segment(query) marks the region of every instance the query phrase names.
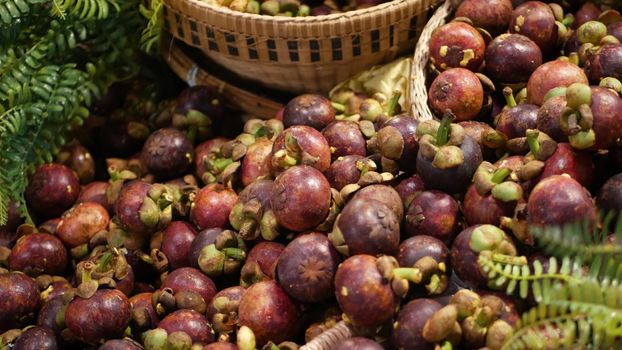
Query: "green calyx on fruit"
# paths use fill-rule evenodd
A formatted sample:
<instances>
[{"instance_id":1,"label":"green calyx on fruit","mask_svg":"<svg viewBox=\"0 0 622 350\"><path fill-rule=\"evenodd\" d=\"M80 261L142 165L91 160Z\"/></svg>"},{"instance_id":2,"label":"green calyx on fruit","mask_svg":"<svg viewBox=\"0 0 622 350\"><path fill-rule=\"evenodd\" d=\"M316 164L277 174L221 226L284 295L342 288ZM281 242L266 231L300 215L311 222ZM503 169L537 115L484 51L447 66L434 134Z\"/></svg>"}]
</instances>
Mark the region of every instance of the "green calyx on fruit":
<instances>
[{"instance_id":1,"label":"green calyx on fruit","mask_svg":"<svg viewBox=\"0 0 622 350\"><path fill-rule=\"evenodd\" d=\"M485 224L477 227L473 230L469 244L470 248L474 251L480 253L486 251L491 251L495 253L504 254L511 256L515 256L517 253L516 248L508 238L503 230L493 225Z\"/></svg>"},{"instance_id":2,"label":"green calyx on fruit","mask_svg":"<svg viewBox=\"0 0 622 350\"><path fill-rule=\"evenodd\" d=\"M217 237L216 242L205 247L201 251L198 260L198 264L202 271L209 276L214 277L235 273L239 270L243 263L246 256L246 245L240 236L232 230L225 230Z\"/></svg>"},{"instance_id":3,"label":"green calyx on fruit","mask_svg":"<svg viewBox=\"0 0 622 350\"><path fill-rule=\"evenodd\" d=\"M435 121L425 121L419 124L417 128L417 135L419 138L420 150L423 157L431 161L436 168L445 169L456 167L464 163L464 154L460 148L465 137L465 131L460 125L451 123L454 117L449 111L443 118L441 122Z\"/></svg>"},{"instance_id":4,"label":"green calyx on fruit","mask_svg":"<svg viewBox=\"0 0 622 350\"><path fill-rule=\"evenodd\" d=\"M490 193L496 199L507 202L517 201L523 197L523 192L522 187L511 179L511 171L507 168L497 168L492 164L488 162L482 162L476 171L473 181L477 191L482 196ZM510 180L506 180L509 176Z\"/></svg>"}]
</instances>

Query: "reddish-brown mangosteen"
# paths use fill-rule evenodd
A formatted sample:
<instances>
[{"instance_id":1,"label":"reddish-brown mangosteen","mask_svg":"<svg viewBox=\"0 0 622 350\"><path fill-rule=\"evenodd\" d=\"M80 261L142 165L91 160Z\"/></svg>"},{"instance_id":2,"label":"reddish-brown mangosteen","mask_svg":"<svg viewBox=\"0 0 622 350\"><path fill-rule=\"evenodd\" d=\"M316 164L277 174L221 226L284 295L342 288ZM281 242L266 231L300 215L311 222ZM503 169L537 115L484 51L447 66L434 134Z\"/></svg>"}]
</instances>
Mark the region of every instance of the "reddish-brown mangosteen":
<instances>
[{"instance_id":1,"label":"reddish-brown mangosteen","mask_svg":"<svg viewBox=\"0 0 622 350\"><path fill-rule=\"evenodd\" d=\"M293 298L304 303L310 303L319 302L330 298L334 292L334 276L341 259L338 253L333 247L326 235L319 233L311 233L301 235L288 244L280 256L277 265L277 279L282 288Z\"/></svg>"},{"instance_id":2,"label":"reddish-brown mangosteen","mask_svg":"<svg viewBox=\"0 0 622 350\"><path fill-rule=\"evenodd\" d=\"M331 187L340 190L346 185L358 182L361 176L363 166L364 166L362 161L364 157L357 155L347 155L342 157L337 158L324 173Z\"/></svg>"},{"instance_id":3,"label":"reddish-brown mangosteen","mask_svg":"<svg viewBox=\"0 0 622 350\"><path fill-rule=\"evenodd\" d=\"M271 157L273 142L266 138L258 138L253 144L249 146L242 161L240 172L240 178L243 185L247 186L256 180L271 179Z\"/></svg>"},{"instance_id":4,"label":"reddish-brown mangosteen","mask_svg":"<svg viewBox=\"0 0 622 350\"><path fill-rule=\"evenodd\" d=\"M538 1L527 1L514 9L512 13L509 29L510 33L516 33L524 35L528 37L535 42L546 55L551 54L557 48L558 34L558 28L555 16L551 8L545 3Z\"/></svg>"},{"instance_id":5,"label":"reddish-brown mangosteen","mask_svg":"<svg viewBox=\"0 0 622 350\"><path fill-rule=\"evenodd\" d=\"M401 199L403 204L404 208L408 208L414 197L420 192L425 191L425 185L422 180L419 176L415 174L415 175L399 178L397 183L394 187Z\"/></svg>"},{"instance_id":6,"label":"reddish-brown mangosteen","mask_svg":"<svg viewBox=\"0 0 622 350\"><path fill-rule=\"evenodd\" d=\"M380 273L377 266L377 259L370 255L356 255L347 259L339 265L335 278L335 293L341 309L352 323L359 326L372 328L384 325L392 319L399 298L394 293L389 282Z\"/></svg>"},{"instance_id":7,"label":"reddish-brown mangosteen","mask_svg":"<svg viewBox=\"0 0 622 350\"><path fill-rule=\"evenodd\" d=\"M211 184L198 191L190 211L190 219L200 230L208 228L226 228L229 224L229 215L238 198L237 194L231 189L227 188L220 184Z\"/></svg>"},{"instance_id":8,"label":"reddish-brown mangosteen","mask_svg":"<svg viewBox=\"0 0 622 350\"><path fill-rule=\"evenodd\" d=\"M109 121L100 128L99 127L95 133L96 144L105 157L127 157L139 151L143 145L144 139L135 137L133 137L138 135L130 135L128 122L118 121Z\"/></svg>"},{"instance_id":9,"label":"reddish-brown mangosteen","mask_svg":"<svg viewBox=\"0 0 622 350\"><path fill-rule=\"evenodd\" d=\"M511 217L513 214L517 203L515 201L505 202L497 199L489 193L482 195L478 192L475 185L471 185L465 194L461 209L466 220L469 225L488 224L498 226L501 221L501 217L506 216Z\"/></svg>"},{"instance_id":10,"label":"reddish-brown mangosteen","mask_svg":"<svg viewBox=\"0 0 622 350\"><path fill-rule=\"evenodd\" d=\"M356 193L352 199L376 200L388 206L396 215L398 221L401 221L404 215L404 206L398 192L393 188L389 186L380 184L375 184L373 185L366 186L356 192Z\"/></svg>"},{"instance_id":11,"label":"reddish-brown mangosteen","mask_svg":"<svg viewBox=\"0 0 622 350\"><path fill-rule=\"evenodd\" d=\"M595 142L592 149L607 149L616 145L622 137L622 100L616 92L604 87L591 87L591 110L593 117L593 129L595 133Z\"/></svg>"},{"instance_id":12,"label":"reddish-brown mangosteen","mask_svg":"<svg viewBox=\"0 0 622 350\"><path fill-rule=\"evenodd\" d=\"M340 253L346 256L361 254L378 255L391 255L395 254L398 248L400 235L400 229L399 225L400 221L395 213L385 204L375 199L363 198L354 198L343 209L337 218L332 231L329 235L331 242Z\"/></svg>"},{"instance_id":13,"label":"reddish-brown mangosteen","mask_svg":"<svg viewBox=\"0 0 622 350\"><path fill-rule=\"evenodd\" d=\"M321 95L309 94L305 94L296 97L288 102L283 112L283 122L285 129L295 125L305 125L313 128L317 130L321 130L335 120L335 111L331 105L331 101Z\"/></svg>"},{"instance_id":14,"label":"reddish-brown mangosteen","mask_svg":"<svg viewBox=\"0 0 622 350\"><path fill-rule=\"evenodd\" d=\"M444 70L452 68L465 68L472 71L477 71L481 65L484 59L485 47L485 41L481 34L472 26L466 23L455 21L446 24L435 30L430 39L430 60L438 70Z\"/></svg>"},{"instance_id":15,"label":"reddish-brown mangosteen","mask_svg":"<svg viewBox=\"0 0 622 350\"><path fill-rule=\"evenodd\" d=\"M330 147L326 139L320 132L308 126L302 125L297 125L288 128L281 132L274 141L271 158L271 165L273 174L277 175L289 168L296 165L304 165L311 166L322 172L326 171L330 165L331 156Z\"/></svg>"},{"instance_id":16,"label":"reddish-brown mangosteen","mask_svg":"<svg viewBox=\"0 0 622 350\"><path fill-rule=\"evenodd\" d=\"M544 167L540 177L543 179L553 175L558 175L567 174L579 182L582 186L587 187L591 184L594 178L594 173L595 167L590 154L584 151L578 151L574 149L567 143L559 143L556 150L544 163Z\"/></svg>"},{"instance_id":17,"label":"reddish-brown mangosteen","mask_svg":"<svg viewBox=\"0 0 622 350\"><path fill-rule=\"evenodd\" d=\"M15 341L11 349L18 350L56 350L59 348L57 342L56 337L53 331L47 327L35 326L24 331Z\"/></svg>"},{"instance_id":18,"label":"reddish-brown mangosteen","mask_svg":"<svg viewBox=\"0 0 622 350\"><path fill-rule=\"evenodd\" d=\"M478 77L472 72L466 69L460 68L453 68L445 71L435 78L429 90L429 103L435 113L442 115L450 110L455 116L456 122L474 119L480 112L482 108L484 100L484 92L483 87Z\"/></svg>"},{"instance_id":19,"label":"reddish-brown mangosteen","mask_svg":"<svg viewBox=\"0 0 622 350\"><path fill-rule=\"evenodd\" d=\"M435 348L433 344L427 342L423 337L423 330L424 326L434 313L441 309L442 305L437 301L430 299L415 299L404 306L398 314L394 327L391 339L392 344L400 349L417 350L431 350Z\"/></svg>"},{"instance_id":20,"label":"reddish-brown mangosteen","mask_svg":"<svg viewBox=\"0 0 622 350\"><path fill-rule=\"evenodd\" d=\"M601 13L602 12L598 6L593 2L589 1L584 3L574 15L574 20L572 24L572 28L575 29L585 23L589 21L597 20Z\"/></svg>"},{"instance_id":21,"label":"reddish-brown mangosteen","mask_svg":"<svg viewBox=\"0 0 622 350\"><path fill-rule=\"evenodd\" d=\"M217 137L206 141L196 146L194 150L195 156L194 158L195 174L198 178L202 178L203 174L207 171L205 167L205 158L209 159L210 155L216 152L225 142L230 141L226 138L222 137Z\"/></svg>"},{"instance_id":22,"label":"reddish-brown mangosteen","mask_svg":"<svg viewBox=\"0 0 622 350\"><path fill-rule=\"evenodd\" d=\"M17 272L8 272L4 273L0 273L0 308L2 311L0 314L0 333L13 328L18 328L27 324L35 314L39 307L39 291L37 285L33 279L24 274Z\"/></svg>"},{"instance_id":23,"label":"reddish-brown mangosteen","mask_svg":"<svg viewBox=\"0 0 622 350\"><path fill-rule=\"evenodd\" d=\"M512 2L509 0L467 0L462 2L456 11L455 16L458 17L464 17L470 19L475 27L482 28L484 29L493 35L496 35L506 31L512 16Z\"/></svg>"},{"instance_id":24,"label":"reddish-brown mangosteen","mask_svg":"<svg viewBox=\"0 0 622 350\"><path fill-rule=\"evenodd\" d=\"M99 181L94 181L83 186L81 190L77 199L76 203L94 202L103 206L107 210L109 214L114 214L114 207L108 200L107 191L109 186L109 182Z\"/></svg>"},{"instance_id":25,"label":"reddish-brown mangosteen","mask_svg":"<svg viewBox=\"0 0 622 350\"><path fill-rule=\"evenodd\" d=\"M141 217L141 208L152 187L152 185L146 182L140 181L132 181L124 185L115 203L115 210L117 219L123 228L128 231L137 234L145 234L153 232L155 228L151 225L147 225Z\"/></svg>"},{"instance_id":26,"label":"reddish-brown mangosteen","mask_svg":"<svg viewBox=\"0 0 622 350\"><path fill-rule=\"evenodd\" d=\"M566 87L574 83L580 83L587 84L588 80L583 70L575 64L566 61L554 60L543 64L536 69L528 80L527 87L527 99L528 103L540 106L544 103L544 97L551 89L559 87Z\"/></svg>"},{"instance_id":27,"label":"reddish-brown mangosteen","mask_svg":"<svg viewBox=\"0 0 622 350\"><path fill-rule=\"evenodd\" d=\"M208 305L206 314L214 329L217 334L228 334L233 332L239 327L238 311L239 303L246 291L245 287L237 286L226 288L215 295L211 302Z\"/></svg>"},{"instance_id":28,"label":"reddish-brown mangosteen","mask_svg":"<svg viewBox=\"0 0 622 350\"><path fill-rule=\"evenodd\" d=\"M449 250L443 242L431 236L425 235L419 235L407 239L402 242L399 247L399 251L396 257L400 267L404 267L409 268L413 267L419 269L422 274L422 279L425 283L413 286L411 295L424 295L441 294L448 288L449 284L450 269Z\"/></svg>"},{"instance_id":29,"label":"reddish-brown mangosteen","mask_svg":"<svg viewBox=\"0 0 622 350\"><path fill-rule=\"evenodd\" d=\"M65 316L65 323L74 336L83 341L90 344L98 343L102 339L120 338L124 333L130 321L131 315L131 309L129 301L123 293L115 289L103 289L96 291L94 295L87 299L77 297L68 304Z\"/></svg>"},{"instance_id":30,"label":"reddish-brown mangosteen","mask_svg":"<svg viewBox=\"0 0 622 350\"><path fill-rule=\"evenodd\" d=\"M207 305L218 291L213 281L199 270L191 267L182 267L171 272L165 279L162 284L162 289L169 288L175 293L183 291L196 293L201 296Z\"/></svg>"},{"instance_id":31,"label":"reddish-brown mangosteen","mask_svg":"<svg viewBox=\"0 0 622 350\"><path fill-rule=\"evenodd\" d=\"M234 344L230 343L224 342L219 341L219 342L212 343L205 346L200 350L238 350L238 346Z\"/></svg>"},{"instance_id":32,"label":"reddish-brown mangosteen","mask_svg":"<svg viewBox=\"0 0 622 350\"><path fill-rule=\"evenodd\" d=\"M44 285L39 287L42 289L40 296L41 296L41 301L45 303L49 300L59 297L70 295L74 294L74 288L67 280L63 279L64 280L58 280L51 283L43 290Z\"/></svg>"},{"instance_id":33,"label":"reddish-brown mangosteen","mask_svg":"<svg viewBox=\"0 0 622 350\"><path fill-rule=\"evenodd\" d=\"M63 215L56 230L56 234L67 247L72 248L87 244L97 233L107 228L110 218L107 210L102 205L92 202L86 202L78 204Z\"/></svg>"},{"instance_id":34,"label":"reddish-brown mangosteen","mask_svg":"<svg viewBox=\"0 0 622 350\"><path fill-rule=\"evenodd\" d=\"M249 327L255 334L257 345L261 346L270 341L277 344L295 337L299 330L300 315L300 311L298 307L275 281L261 281L249 287L240 301L239 308L239 319L240 325Z\"/></svg>"},{"instance_id":35,"label":"reddish-brown mangosteen","mask_svg":"<svg viewBox=\"0 0 622 350\"><path fill-rule=\"evenodd\" d=\"M193 161L194 151L192 144L184 133L174 128L165 128L157 130L149 136L144 145L141 154L141 159L149 171L151 173L159 177L166 178L172 178L183 175Z\"/></svg>"},{"instance_id":36,"label":"reddish-brown mangosteen","mask_svg":"<svg viewBox=\"0 0 622 350\"><path fill-rule=\"evenodd\" d=\"M279 224L288 229L299 232L311 229L324 221L328 214L331 203L331 196L330 185L322 173L313 167L304 165L290 168L278 176L274 182L274 186L270 199L271 206L275 216Z\"/></svg>"},{"instance_id":37,"label":"reddish-brown mangosteen","mask_svg":"<svg viewBox=\"0 0 622 350\"><path fill-rule=\"evenodd\" d=\"M336 121L323 128L322 133L330 147L332 162L342 156L355 155L366 156L367 152L367 146L366 141L361 131L359 126L356 122L348 121Z\"/></svg>"},{"instance_id":38,"label":"reddish-brown mangosteen","mask_svg":"<svg viewBox=\"0 0 622 350\"><path fill-rule=\"evenodd\" d=\"M534 188L529 197L527 206L528 214L528 223L534 225L563 225L583 220L587 220L590 225L594 225L596 218L596 208L589 192L578 182L568 175L552 175L540 181Z\"/></svg>"},{"instance_id":39,"label":"reddish-brown mangosteen","mask_svg":"<svg viewBox=\"0 0 622 350\"><path fill-rule=\"evenodd\" d=\"M548 99L543 103L538 112L536 127L539 130L543 132L557 142L568 142L568 136L563 131L560 126L560 117L566 106L567 105L565 96L555 96Z\"/></svg>"},{"instance_id":40,"label":"reddish-brown mangosteen","mask_svg":"<svg viewBox=\"0 0 622 350\"><path fill-rule=\"evenodd\" d=\"M81 184L86 184L92 181L95 175L95 166L94 161L89 151L89 150L77 143L69 145L60 152L57 157L58 161L62 163L74 171L78 177Z\"/></svg>"},{"instance_id":41,"label":"reddish-brown mangosteen","mask_svg":"<svg viewBox=\"0 0 622 350\"><path fill-rule=\"evenodd\" d=\"M458 232L459 228L459 217L460 211L458 202L449 195L443 192L434 190L421 192L414 197L408 209L405 217L404 228L408 237L425 234L432 236L444 242L445 244L450 245L453 239Z\"/></svg>"},{"instance_id":42,"label":"reddish-brown mangosteen","mask_svg":"<svg viewBox=\"0 0 622 350\"><path fill-rule=\"evenodd\" d=\"M185 310L178 310L168 315L159 323L158 328L163 329L170 335L175 332L182 332L186 334L191 338L192 342L207 344L214 342L214 332L205 316L193 310L183 309Z\"/></svg>"},{"instance_id":43,"label":"reddish-brown mangosteen","mask_svg":"<svg viewBox=\"0 0 622 350\"><path fill-rule=\"evenodd\" d=\"M67 252L61 241L55 236L45 233L32 233L19 238L12 249L9 258L9 266L11 270L21 271L33 277L43 274L56 275L62 275L67 265Z\"/></svg>"},{"instance_id":44,"label":"reddish-brown mangosteen","mask_svg":"<svg viewBox=\"0 0 622 350\"><path fill-rule=\"evenodd\" d=\"M152 299L152 293L148 292L143 292L132 296L129 300L131 307L131 311L133 324L141 330L156 328L160 321L160 319L153 306Z\"/></svg>"},{"instance_id":45,"label":"reddish-brown mangosteen","mask_svg":"<svg viewBox=\"0 0 622 350\"><path fill-rule=\"evenodd\" d=\"M452 245L451 250L451 264L458 277L470 288L482 288L487 286L488 282L488 278L481 270L478 261L479 253L486 250L502 254L514 256L517 252L512 240L508 237L504 231L493 225L484 224L472 226L464 230L457 236Z\"/></svg>"},{"instance_id":46,"label":"reddish-brown mangosteen","mask_svg":"<svg viewBox=\"0 0 622 350\"><path fill-rule=\"evenodd\" d=\"M276 268L279 258L285 247L283 244L272 242L260 242L251 249L248 254L244 265L241 271L241 280L240 282L242 286L248 286L264 279L276 279Z\"/></svg>"},{"instance_id":47,"label":"reddish-brown mangosteen","mask_svg":"<svg viewBox=\"0 0 622 350\"><path fill-rule=\"evenodd\" d=\"M418 124L418 120L407 114L401 114L384 122L377 134L377 141L380 154L384 157L398 162L401 170L408 172L414 172L416 156L419 146L416 135L416 129Z\"/></svg>"},{"instance_id":48,"label":"reddish-brown mangosteen","mask_svg":"<svg viewBox=\"0 0 622 350\"><path fill-rule=\"evenodd\" d=\"M607 212L611 211L615 212L619 215L622 211L622 174L617 174L608 179L602 187L597 198L597 205L600 210Z\"/></svg>"},{"instance_id":49,"label":"reddish-brown mangosteen","mask_svg":"<svg viewBox=\"0 0 622 350\"><path fill-rule=\"evenodd\" d=\"M196 231L190 224L184 221L173 221L164 231L162 239L161 251L166 255L169 264L169 268L172 270L182 267L190 266L189 253L191 245L196 236Z\"/></svg>"},{"instance_id":50,"label":"reddish-brown mangosteen","mask_svg":"<svg viewBox=\"0 0 622 350\"><path fill-rule=\"evenodd\" d=\"M65 166L60 164L51 163L39 166L30 180L26 189L25 195L29 208L42 219L47 219L61 215L66 210L70 208L75 202L78 196L80 189L80 185L77 176L72 170Z\"/></svg>"},{"instance_id":51,"label":"reddish-brown mangosteen","mask_svg":"<svg viewBox=\"0 0 622 350\"><path fill-rule=\"evenodd\" d=\"M603 78L610 77L615 78L619 80L622 79L622 44L611 44L603 46L595 53L591 56L586 67L586 71L590 80L594 84L598 84Z\"/></svg>"},{"instance_id":52,"label":"reddish-brown mangosteen","mask_svg":"<svg viewBox=\"0 0 622 350\"><path fill-rule=\"evenodd\" d=\"M542 54L540 49L537 44L527 37L519 34L502 34L497 37L487 46L486 53L486 71L488 76L495 81L507 83L517 83L526 82L531 74L542 64Z\"/></svg>"}]
</instances>

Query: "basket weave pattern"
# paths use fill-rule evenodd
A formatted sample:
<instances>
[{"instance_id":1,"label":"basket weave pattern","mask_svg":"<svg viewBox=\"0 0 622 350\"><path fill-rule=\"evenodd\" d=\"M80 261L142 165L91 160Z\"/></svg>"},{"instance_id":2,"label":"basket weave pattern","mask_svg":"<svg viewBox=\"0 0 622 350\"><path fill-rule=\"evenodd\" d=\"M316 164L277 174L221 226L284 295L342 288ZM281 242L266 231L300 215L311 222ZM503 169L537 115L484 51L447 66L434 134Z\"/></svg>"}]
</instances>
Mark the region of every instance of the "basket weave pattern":
<instances>
[{"instance_id":1,"label":"basket weave pattern","mask_svg":"<svg viewBox=\"0 0 622 350\"><path fill-rule=\"evenodd\" d=\"M425 24L431 9L439 0L396 0L373 7L345 13L314 17L272 17L236 12L224 7L217 7L198 0L164 0L164 28L174 36L192 46L198 47L211 59L244 78L254 80L275 88L296 93L309 92L326 93L336 84L363 70L388 61L413 48Z\"/></svg>"}]
</instances>

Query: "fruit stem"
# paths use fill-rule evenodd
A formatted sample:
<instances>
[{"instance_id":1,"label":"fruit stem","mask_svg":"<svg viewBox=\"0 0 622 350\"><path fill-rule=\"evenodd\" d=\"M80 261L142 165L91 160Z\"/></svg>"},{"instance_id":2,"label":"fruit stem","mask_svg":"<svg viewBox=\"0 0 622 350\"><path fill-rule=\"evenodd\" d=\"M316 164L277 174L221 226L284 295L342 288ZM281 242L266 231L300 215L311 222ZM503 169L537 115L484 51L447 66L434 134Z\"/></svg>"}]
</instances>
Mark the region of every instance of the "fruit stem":
<instances>
[{"instance_id":1,"label":"fruit stem","mask_svg":"<svg viewBox=\"0 0 622 350\"><path fill-rule=\"evenodd\" d=\"M387 112L388 116L392 117L396 114L397 110L398 103L401 96L401 92L399 91L394 91L394 93L393 94L388 102Z\"/></svg>"},{"instance_id":2,"label":"fruit stem","mask_svg":"<svg viewBox=\"0 0 622 350\"><path fill-rule=\"evenodd\" d=\"M528 130L526 134L527 134L527 140L529 148L532 154L537 158L538 158L538 154L540 150L540 145L538 141L539 131L535 130Z\"/></svg>"},{"instance_id":3,"label":"fruit stem","mask_svg":"<svg viewBox=\"0 0 622 350\"><path fill-rule=\"evenodd\" d=\"M436 145L439 147L443 146L447 143L449 136L451 125L452 119L453 121L453 116L451 112L447 112L444 116L439 126L436 137Z\"/></svg>"},{"instance_id":4,"label":"fruit stem","mask_svg":"<svg viewBox=\"0 0 622 350\"><path fill-rule=\"evenodd\" d=\"M417 284L421 282L422 276L422 274L420 270L416 268L409 268L401 267L399 268L395 268L393 271L393 276L396 277L402 278Z\"/></svg>"},{"instance_id":5,"label":"fruit stem","mask_svg":"<svg viewBox=\"0 0 622 350\"><path fill-rule=\"evenodd\" d=\"M496 170L493 174L491 181L497 184L499 184L505 180L511 173L511 171L507 168L501 168Z\"/></svg>"},{"instance_id":6,"label":"fruit stem","mask_svg":"<svg viewBox=\"0 0 622 350\"><path fill-rule=\"evenodd\" d=\"M507 106L511 108L517 106L517 103L514 97L512 89L509 87L505 87L503 90L503 94L506 101Z\"/></svg>"},{"instance_id":7,"label":"fruit stem","mask_svg":"<svg viewBox=\"0 0 622 350\"><path fill-rule=\"evenodd\" d=\"M112 257L112 253L108 252L107 252L103 254L99 261L98 266L98 270L101 271L102 271L106 268Z\"/></svg>"}]
</instances>

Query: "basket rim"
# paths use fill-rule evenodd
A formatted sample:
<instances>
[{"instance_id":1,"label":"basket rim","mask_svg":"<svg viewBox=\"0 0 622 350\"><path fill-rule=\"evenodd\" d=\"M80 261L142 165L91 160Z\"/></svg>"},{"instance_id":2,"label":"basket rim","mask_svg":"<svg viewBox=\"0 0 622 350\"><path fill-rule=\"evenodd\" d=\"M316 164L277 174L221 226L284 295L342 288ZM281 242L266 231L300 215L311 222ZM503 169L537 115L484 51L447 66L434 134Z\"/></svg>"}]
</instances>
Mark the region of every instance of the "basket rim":
<instances>
[{"instance_id":1,"label":"basket rim","mask_svg":"<svg viewBox=\"0 0 622 350\"><path fill-rule=\"evenodd\" d=\"M164 0L164 3L189 15L188 11L184 11L184 6L174 6L170 3L184 3L197 9L204 10L206 14L211 11L218 15L275 24L292 24L296 25L321 24L328 24L343 20L350 20L361 17L371 16L389 9L396 10L409 5L419 5L427 0L394 0L366 8L338 13L319 16L292 17L263 15L246 13L232 10L227 7L221 6L217 6L201 0ZM440 0L429 0L429 8L441 2ZM205 19L204 15L199 19ZM192 16L198 19L198 17Z\"/></svg>"}]
</instances>

